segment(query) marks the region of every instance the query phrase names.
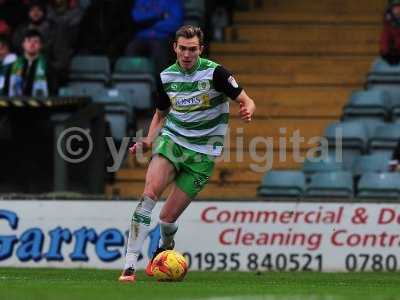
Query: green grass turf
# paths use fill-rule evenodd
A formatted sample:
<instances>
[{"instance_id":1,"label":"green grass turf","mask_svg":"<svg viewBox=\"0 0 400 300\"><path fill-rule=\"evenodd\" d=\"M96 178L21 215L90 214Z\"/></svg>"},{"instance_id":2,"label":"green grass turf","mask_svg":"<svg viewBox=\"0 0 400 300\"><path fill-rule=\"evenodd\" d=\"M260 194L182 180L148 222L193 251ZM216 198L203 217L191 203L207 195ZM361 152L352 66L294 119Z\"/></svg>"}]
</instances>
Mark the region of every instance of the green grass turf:
<instances>
[{"instance_id":1,"label":"green grass turf","mask_svg":"<svg viewBox=\"0 0 400 300\"><path fill-rule=\"evenodd\" d=\"M120 271L104 270L89 270L85 269L73 270L49 269L28 269L0 268L0 300L24 299L52 300L75 299L73 300L130 299L205 299L220 300L239 299L260 300L309 300L364 299L389 300L400 299L400 273L394 273L261 273L219 272L189 272L187 277L183 282L175 283L159 283L140 272L138 281L133 284L121 284L116 281Z\"/></svg>"}]
</instances>

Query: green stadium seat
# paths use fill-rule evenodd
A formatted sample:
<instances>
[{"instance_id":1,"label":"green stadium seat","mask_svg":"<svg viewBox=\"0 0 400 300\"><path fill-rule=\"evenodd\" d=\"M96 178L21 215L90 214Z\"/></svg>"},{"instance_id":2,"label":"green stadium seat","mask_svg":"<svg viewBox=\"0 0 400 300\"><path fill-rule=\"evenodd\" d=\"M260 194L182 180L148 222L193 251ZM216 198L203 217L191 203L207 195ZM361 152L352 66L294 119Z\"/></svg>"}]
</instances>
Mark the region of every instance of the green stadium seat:
<instances>
[{"instance_id":1,"label":"green stadium seat","mask_svg":"<svg viewBox=\"0 0 400 300\"><path fill-rule=\"evenodd\" d=\"M154 65L150 59L142 57L120 57L116 63L112 77L113 88L129 93L132 99L131 102L135 104L135 108L145 110L152 109L153 105L153 93L154 95L156 85L154 76L155 72Z\"/></svg>"},{"instance_id":2,"label":"green stadium seat","mask_svg":"<svg viewBox=\"0 0 400 300\"><path fill-rule=\"evenodd\" d=\"M269 197L299 197L303 194L305 187L305 178L304 174L300 171L283 171L271 170L263 177L261 185L258 188L258 196Z\"/></svg>"},{"instance_id":3,"label":"green stadium seat","mask_svg":"<svg viewBox=\"0 0 400 300\"><path fill-rule=\"evenodd\" d=\"M194 25L201 26L204 24L205 11L205 0L185 0L184 2L185 14L185 18L184 23L186 24L190 24Z\"/></svg>"},{"instance_id":4,"label":"green stadium seat","mask_svg":"<svg viewBox=\"0 0 400 300\"><path fill-rule=\"evenodd\" d=\"M364 198L380 199L385 200L393 199L400 200L400 173L367 173L362 176L358 184L358 190L357 197Z\"/></svg>"},{"instance_id":5,"label":"green stadium seat","mask_svg":"<svg viewBox=\"0 0 400 300\"><path fill-rule=\"evenodd\" d=\"M97 94L101 91L105 89L103 85L95 85L77 82L74 82L69 85L65 87L60 88L58 92L59 97L60 96L87 96L92 97Z\"/></svg>"},{"instance_id":6,"label":"green stadium seat","mask_svg":"<svg viewBox=\"0 0 400 300\"><path fill-rule=\"evenodd\" d=\"M334 171L330 172L326 172L316 173L311 176L311 180L306 188L305 195L307 197L319 197L323 198L330 197L351 198L353 195L353 185L352 174L347 171Z\"/></svg>"},{"instance_id":7,"label":"green stadium seat","mask_svg":"<svg viewBox=\"0 0 400 300\"><path fill-rule=\"evenodd\" d=\"M69 73L69 81L88 82L107 84L110 78L110 63L109 59L105 56L82 55L78 55L73 57L70 64Z\"/></svg>"},{"instance_id":8,"label":"green stadium seat","mask_svg":"<svg viewBox=\"0 0 400 300\"><path fill-rule=\"evenodd\" d=\"M132 112L128 104L124 95L115 90L102 90L93 97L93 102L102 103L104 104L105 110L106 118L110 125L112 137L119 142L122 141L123 138L128 136L128 132L129 122L133 121L134 119L132 115Z\"/></svg>"}]
</instances>

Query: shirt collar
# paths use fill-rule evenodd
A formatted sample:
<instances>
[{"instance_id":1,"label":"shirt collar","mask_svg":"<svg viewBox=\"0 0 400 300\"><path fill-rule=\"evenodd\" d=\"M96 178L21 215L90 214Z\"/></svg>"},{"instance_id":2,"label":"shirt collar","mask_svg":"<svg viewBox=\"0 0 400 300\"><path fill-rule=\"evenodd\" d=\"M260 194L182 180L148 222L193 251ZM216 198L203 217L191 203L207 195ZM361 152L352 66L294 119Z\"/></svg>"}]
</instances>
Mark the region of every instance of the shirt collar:
<instances>
[{"instance_id":1,"label":"shirt collar","mask_svg":"<svg viewBox=\"0 0 400 300\"><path fill-rule=\"evenodd\" d=\"M185 69L181 67L178 61L176 61L176 64L180 72L184 73L186 75L190 75L194 73L199 67L201 62L201 58L199 57L196 62L194 66L189 70L185 70Z\"/></svg>"}]
</instances>

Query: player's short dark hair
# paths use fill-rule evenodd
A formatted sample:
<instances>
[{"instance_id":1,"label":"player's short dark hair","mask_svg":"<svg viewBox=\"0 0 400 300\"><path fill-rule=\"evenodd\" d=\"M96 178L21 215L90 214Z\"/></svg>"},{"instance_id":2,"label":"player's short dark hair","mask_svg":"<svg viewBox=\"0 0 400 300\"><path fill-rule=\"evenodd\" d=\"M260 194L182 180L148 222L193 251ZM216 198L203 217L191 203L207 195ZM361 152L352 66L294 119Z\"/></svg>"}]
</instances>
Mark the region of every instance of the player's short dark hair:
<instances>
[{"instance_id":1,"label":"player's short dark hair","mask_svg":"<svg viewBox=\"0 0 400 300\"><path fill-rule=\"evenodd\" d=\"M175 36L175 42L177 41L179 37L182 37L188 39L195 37L198 37L200 45L203 45L204 38L204 34L200 27L198 27L191 25L184 25L177 30Z\"/></svg>"},{"instance_id":2,"label":"player's short dark hair","mask_svg":"<svg viewBox=\"0 0 400 300\"><path fill-rule=\"evenodd\" d=\"M23 38L24 40L28 38L38 37L41 42L43 42L43 36L38 30L34 29L31 29L27 30L24 34Z\"/></svg>"}]
</instances>

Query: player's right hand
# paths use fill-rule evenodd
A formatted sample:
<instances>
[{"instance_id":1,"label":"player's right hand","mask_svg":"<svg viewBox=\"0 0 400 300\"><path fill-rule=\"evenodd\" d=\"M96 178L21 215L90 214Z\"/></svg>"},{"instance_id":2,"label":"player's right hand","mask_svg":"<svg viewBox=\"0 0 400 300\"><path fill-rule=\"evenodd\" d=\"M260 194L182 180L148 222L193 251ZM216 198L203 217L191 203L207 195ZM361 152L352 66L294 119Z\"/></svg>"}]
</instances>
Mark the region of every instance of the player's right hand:
<instances>
[{"instance_id":1,"label":"player's right hand","mask_svg":"<svg viewBox=\"0 0 400 300\"><path fill-rule=\"evenodd\" d=\"M143 141L139 141L134 144L134 145L129 148L129 152L133 155L134 155L138 152L140 152L144 153L148 151L151 147L151 142L145 139L141 140Z\"/></svg>"}]
</instances>

